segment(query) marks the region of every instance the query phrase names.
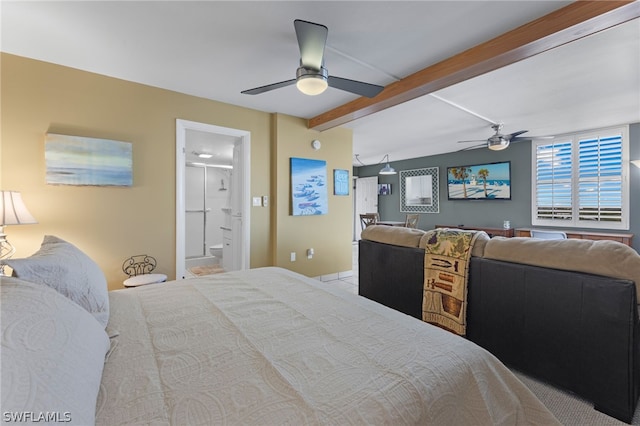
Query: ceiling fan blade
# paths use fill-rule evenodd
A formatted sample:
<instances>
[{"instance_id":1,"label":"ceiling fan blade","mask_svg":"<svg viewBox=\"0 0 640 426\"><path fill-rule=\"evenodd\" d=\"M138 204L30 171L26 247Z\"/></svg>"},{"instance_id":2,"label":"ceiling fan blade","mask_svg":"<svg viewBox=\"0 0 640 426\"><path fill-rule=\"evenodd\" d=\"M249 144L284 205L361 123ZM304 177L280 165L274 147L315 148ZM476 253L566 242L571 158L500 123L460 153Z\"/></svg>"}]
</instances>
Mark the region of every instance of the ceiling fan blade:
<instances>
[{"instance_id":1,"label":"ceiling fan blade","mask_svg":"<svg viewBox=\"0 0 640 426\"><path fill-rule=\"evenodd\" d=\"M484 142L486 145L486 139L483 139L479 140L469 140L459 141L456 143L471 143Z\"/></svg>"},{"instance_id":2,"label":"ceiling fan blade","mask_svg":"<svg viewBox=\"0 0 640 426\"><path fill-rule=\"evenodd\" d=\"M379 94L385 87L377 85L338 77L328 76L328 86L353 93L364 97L372 98Z\"/></svg>"},{"instance_id":3,"label":"ceiling fan blade","mask_svg":"<svg viewBox=\"0 0 640 426\"><path fill-rule=\"evenodd\" d=\"M326 43L328 31L327 27L323 25L296 19L294 25L299 46L301 66L307 68L315 70L320 70L323 63L324 50Z\"/></svg>"},{"instance_id":4,"label":"ceiling fan blade","mask_svg":"<svg viewBox=\"0 0 640 426\"><path fill-rule=\"evenodd\" d=\"M509 135L508 134L508 139L511 140L512 140L521 134L528 132L528 130L520 130L522 131L515 132Z\"/></svg>"},{"instance_id":5,"label":"ceiling fan blade","mask_svg":"<svg viewBox=\"0 0 640 426\"><path fill-rule=\"evenodd\" d=\"M481 144L463 148L457 151L458 152L470 150L481 148L485 148L487 147L487 143L486 142L482 144ZM473 142L471 141L466 141L469 142Z\"/></svg>"},{"instance_id":6,"label":"ceiling fan blade","mask_svg":"<svg viewBox=\"0 0 640 426\"><path fill-rule=\"evenodd\" d=\"M554 139L554 136L525 136L523 137L517 137L510 140L510 142L529 141L533 140L550 139Z\"/></svg>"},{"instance_id":7,"label":"ceiling fan blade","mask_svg":"<svg viewBox=\"0 0 640 426\"><path fill-rule=\"evenodd\" d=\"M296 79L292 79L290 80L284 81L263 86L247 90L240 92L243 94L255 95L291 85L296 83Z\"/></svg>"}]
</instances>

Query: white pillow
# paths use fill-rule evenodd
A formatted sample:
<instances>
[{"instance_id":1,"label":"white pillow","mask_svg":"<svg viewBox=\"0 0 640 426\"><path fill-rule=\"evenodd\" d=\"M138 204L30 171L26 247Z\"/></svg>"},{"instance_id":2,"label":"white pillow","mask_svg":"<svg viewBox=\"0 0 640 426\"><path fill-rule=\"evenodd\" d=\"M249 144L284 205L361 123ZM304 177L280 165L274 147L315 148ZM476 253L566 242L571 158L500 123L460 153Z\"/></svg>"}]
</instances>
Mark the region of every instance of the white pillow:
<instances>
[{"instance_id":1,"label":"white pillow","mask_svg":"<svg viewBox=\"0 0 640 426\"><path fill-rule=\"evenodd\" d=\"M75 246L57 237L46 235L40 249L30 257L22 259L8 259L2 262L13 269L13 275L22 280L51 287L81 306L94 316L103 327L107 325L109 317L109 304L107 283L104 275L96 263Z\"/></svg>"},{"instance_id":2,"label":"white pillow","mask_svg":"<svg viewBox=\"0 0 640 426\"><path fill-rule=\"evenodd\" d=\"M103 327L85 310L51 288L13 278L1 277L0 282L0 302L2 306L0 317L2 332L1 348L2 360L0 373L1 387L1 401L3 421L50 424L57 423L84 425L95 424L96 405L106 354L109 348L109 339Z\"/></svg>"}]
</instances>

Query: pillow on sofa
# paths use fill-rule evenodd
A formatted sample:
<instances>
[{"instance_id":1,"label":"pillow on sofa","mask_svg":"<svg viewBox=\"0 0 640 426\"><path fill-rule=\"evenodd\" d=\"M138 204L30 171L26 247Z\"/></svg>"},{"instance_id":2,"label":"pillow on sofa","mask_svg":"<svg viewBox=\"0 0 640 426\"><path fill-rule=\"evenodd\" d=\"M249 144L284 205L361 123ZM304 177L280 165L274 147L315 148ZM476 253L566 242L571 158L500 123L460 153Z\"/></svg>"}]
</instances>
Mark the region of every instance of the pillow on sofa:
<instances>
[{"instance_id":1,"label":"pillow on sofa","mask_svg":"<svg viewBox=\"0 0 640 426\"><path fill-rule=\"evenodd\" d=\"M424 234L424 230L413 228L399 227L384 225L369 225L361 232L361 238L367 240L389 244L406 247L419 247L420 240Z\"/></svg>"},{"instance_id":2,"label":"pillow on sofa","mask_svg":"<svg viewBox=\"0 0 640 426\"><path fill-rule=\"evenodd\" d=\"M24 423L44 423L48 424L60 422L82 425L95 424L95 410L106 354L109 348L109 339L103 327L85 310L51 288L9 277L2 277L0 285L0 302L2 306L0 321L2 327L1 401L3 416L30 414L30 418L22 417ZM40 416L56 416L45 421Z\"/></svg>"},{"instance_id":3,"label":"pillow on sofa","mask_svg":"<svg viewBox=\"0 0 640 426\"><path fill-rule=\"evenodd\" d=\"M75 246L57 237L46 235L40 249L30 257L22 259L7 259L1 263L12 267L14 276L25 281L49 286L80 305L93 315L104 328L107 324L109 317L108 290L104 275L96 263Z\"/></svg>"},{"instance_id":4,"label":"pillow on sofa","mask_svg":"<svg viewBox=\"0 0 640 426\"><path fill-rule=\"evenodd\" d=\"M640 304L640 255L632 248L616 241L602 240L597 241L580 239L544 240L532 238L520 237L513 238L493 237L485 246L484 257L491 259L571 271L583 272L598 275L631 280L635 282L638 300Z\"/></svg>"}]
</instances>

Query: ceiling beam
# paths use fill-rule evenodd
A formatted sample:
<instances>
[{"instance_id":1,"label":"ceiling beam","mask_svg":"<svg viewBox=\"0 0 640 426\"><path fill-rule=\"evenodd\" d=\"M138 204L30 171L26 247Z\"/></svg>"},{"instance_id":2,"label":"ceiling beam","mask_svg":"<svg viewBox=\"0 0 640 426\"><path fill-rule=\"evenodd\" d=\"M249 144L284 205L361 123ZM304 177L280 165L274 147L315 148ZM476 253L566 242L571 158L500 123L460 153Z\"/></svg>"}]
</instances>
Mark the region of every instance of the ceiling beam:
<instances>
[{"instance_id":1,"label":"ceiling beam","mask_svg":"<svg viewBox=\"0 0 640 426\"><path fill-rule=\"evenodd\" d=\"M640 18L640 1L590 1L580 0L492 39L417 72L387 86L380 94L373 98L362 97L312 118L308 122L308 127L315 130L323 131L380 111L497 69L634 19Z\"/></svg>"}]
</instances>

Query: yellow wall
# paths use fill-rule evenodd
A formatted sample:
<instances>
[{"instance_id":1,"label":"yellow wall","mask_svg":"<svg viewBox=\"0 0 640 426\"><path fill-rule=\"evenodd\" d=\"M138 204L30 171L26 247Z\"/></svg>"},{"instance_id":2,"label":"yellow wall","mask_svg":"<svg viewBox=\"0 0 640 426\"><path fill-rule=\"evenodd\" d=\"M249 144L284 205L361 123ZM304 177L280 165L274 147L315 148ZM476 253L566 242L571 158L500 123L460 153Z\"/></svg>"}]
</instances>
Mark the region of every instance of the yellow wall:
<instances>
[{"instance_id":1,"label":"yellow wall","mask_svg":"<svg viewBox=\"0 0 640 426\"><path fill-rule=\"evenodd\" d=\"M351 169L351 156L344 155L345 151L352 152L352 134L350 129L338 128L320 133L306 128L306 120L282 115L274 115L276 148L274 156L278 164L275 168L275 184L279 190L277 192L275 217L276 221L275 231L277 243L274 252L276 256L275 265L283 267L311 276L317 276L333 272L351 271L352 257L352 190L348 196L333 196L333 169ZM327 161L328 214L315 216L291 216L291 196L289 175L290 169L290 157L315 159ZM321 140L322 147L316 151L311 146L311 142L315 139ZM308 248L313 248L315 253L312 259L308 259L306 253ZM290 262L290 252L296 252L296 262Z\"/></svg>"},{"instance_id":2,"label":"yellow wall","mask_svg":"<svg viewBox=\"0 0 640 426\"><path fill-rule=\"evenodd\" d=\"M159 264L157 271L175 277L175 122L177 118L251 131L251 195L269 195L273 201L288 196L289 183L280 173L288 171L288 156L307 154L296 149L298 143L308 147L312 133L321 140L325 137L307 129L303 120L261 112L2 53L1 59L1 114L0 177L1 189L20 191L29 209L40 223L36 225L10 226L5 231L18 250L15 257L25 257L37 250L45 234L56 235L73 243L97 261L107 277L110 289L120 288L124 276L120 265L129 255L145 253L155 256ZM63 186L46 185L45 179L44 136L47 132L127 141L133 143L134 185L129 188ZM338 205L312 229L296 226L288 228L290 218L281 214L282 203L272 203L270 208L253 208L251 212L251 267L275 265L292 266L275 259L281 253L297 250L297 241L304 240L306 246L322 247L321 253L334 244L342 254L345 240L351 237L351 212L342 207L352 197L330 197L330 205ZM352 149L350 132L338 129L327 133L328 148L315 153L328 160L329 165L349 169ZM320 253L314 263L295 263L295 270L310 276L328 274L350 269L351 254L345 252L344 262L332 263ZM273 127L281 122L281 132ZM271 157L277 148L278 158ZM335 242L326 241L335 235Z\"/></svg>"}]
</instances>

